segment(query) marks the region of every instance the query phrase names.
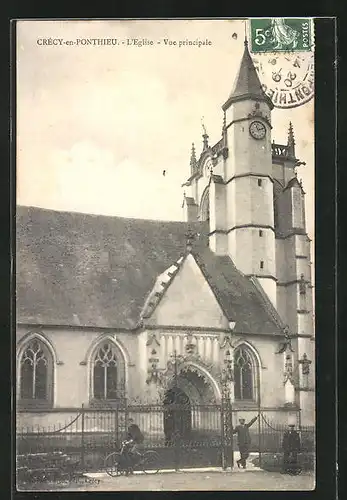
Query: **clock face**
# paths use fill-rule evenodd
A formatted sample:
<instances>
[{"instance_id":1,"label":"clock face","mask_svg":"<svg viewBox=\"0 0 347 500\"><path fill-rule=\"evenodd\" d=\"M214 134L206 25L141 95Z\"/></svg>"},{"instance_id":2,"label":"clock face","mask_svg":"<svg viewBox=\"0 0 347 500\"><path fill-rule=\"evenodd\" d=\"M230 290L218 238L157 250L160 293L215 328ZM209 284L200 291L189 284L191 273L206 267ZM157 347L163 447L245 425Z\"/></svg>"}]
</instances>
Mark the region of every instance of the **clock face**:
<instances>
[{"instance_id":1,"label":"clock face","mask_svg":"<svg viewBox=\"0 0 347 500\"><path fill-rule=\"evenodd\" d=\"M253 121L250 125L249 130L252 137L256 139L261 139L265 137L266 133L266 128L264 124L262 122L258 121Z\"/></svg>"}]
</instances>

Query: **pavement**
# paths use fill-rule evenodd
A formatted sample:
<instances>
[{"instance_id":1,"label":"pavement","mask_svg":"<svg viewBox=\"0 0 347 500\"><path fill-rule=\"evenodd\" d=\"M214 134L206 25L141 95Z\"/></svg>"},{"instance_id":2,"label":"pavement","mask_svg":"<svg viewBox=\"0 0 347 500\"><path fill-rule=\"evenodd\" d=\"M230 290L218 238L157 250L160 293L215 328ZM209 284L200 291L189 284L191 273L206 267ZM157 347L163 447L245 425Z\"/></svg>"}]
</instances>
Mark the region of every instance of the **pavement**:
<instances>
[{"instance_id":1,"label":"pavement","mask_svg":"<svg viewBox=\"0 0 347 500\"><path fill-rule=\"evenodd\" d=\"M91 483L80 483L46 487L45 490L56 491L173 491L215 491L219 490L230 491L305 491L314 489L315 478L313 473L302 473L297 476L265 471L255 466L249 462L246 470L236 468L224 472L221 468L213 467L194 469L186 469L178 471L170 470L162 470L155 474L146 474L138 472L128 477L124 476L110 477L104 472L85 474ZM39 485L32 490L40 491Z\"/></svg>"}]
</instances>

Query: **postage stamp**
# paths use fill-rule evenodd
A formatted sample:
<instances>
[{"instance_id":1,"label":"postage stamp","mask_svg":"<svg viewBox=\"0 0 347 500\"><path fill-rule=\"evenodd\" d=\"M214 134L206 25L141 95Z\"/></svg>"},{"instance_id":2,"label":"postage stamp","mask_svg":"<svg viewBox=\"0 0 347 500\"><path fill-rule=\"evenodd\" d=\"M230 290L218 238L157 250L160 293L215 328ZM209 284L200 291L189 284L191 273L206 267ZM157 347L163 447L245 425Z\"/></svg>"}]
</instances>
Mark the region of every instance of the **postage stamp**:
<instances>
[{"instance_id":1,"label":"postage stamp","mask_svg":"<svg viewBox=\"0 0 347 500\"><path fill-rule=\"evenodd\" d=\"M267 18L263 19L250 19L251 41L251 49L253 53L268 52L281 52L294 51L292 52L309 51L312 49L312 24L308 18Z\"/></svg>"}]
</instances>

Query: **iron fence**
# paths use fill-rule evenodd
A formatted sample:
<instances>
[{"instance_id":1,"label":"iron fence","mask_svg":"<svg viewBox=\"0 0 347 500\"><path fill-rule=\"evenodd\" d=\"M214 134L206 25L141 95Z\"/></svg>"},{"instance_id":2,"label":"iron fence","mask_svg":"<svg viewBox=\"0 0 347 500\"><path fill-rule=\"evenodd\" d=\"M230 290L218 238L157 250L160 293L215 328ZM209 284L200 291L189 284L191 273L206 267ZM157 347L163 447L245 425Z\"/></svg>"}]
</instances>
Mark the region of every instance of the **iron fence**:
<instances>
[{"instance_id":1,"label":"iron fence","mask_svg":"<svg viewBox=\"0 0 347 500\"><path fill-rule=\"evenodd\" d=\"M133 405L123 404L111 409L93 408L82 408L71 411L70 419L60 425L23 427L17 430L17 454L22 457L62 452L75 460L83 470L99 470L103 467L104 457L112 451L119 449L122 440L126 437L129 419L133 419L140 428L145 438L142 446L146 449L156 449L160 455L160 468L175 468L217 466L225 468L233 466L234 451L237 450L237 439L233 433L233 429L241 416L248 421L257 416L257 421L250 428L251 442L250 451L258 453L260 461L263 454L270 453L281 453L283 436L288 424L288 410L263 408L233 408L228 400L219 404L194 405L180 404ZM295 411L296 425L301 437L302 449L307 452L314 451L314 429L310 427L302 427L300 421L300 411Z\"/></svg>"}]
</instances>

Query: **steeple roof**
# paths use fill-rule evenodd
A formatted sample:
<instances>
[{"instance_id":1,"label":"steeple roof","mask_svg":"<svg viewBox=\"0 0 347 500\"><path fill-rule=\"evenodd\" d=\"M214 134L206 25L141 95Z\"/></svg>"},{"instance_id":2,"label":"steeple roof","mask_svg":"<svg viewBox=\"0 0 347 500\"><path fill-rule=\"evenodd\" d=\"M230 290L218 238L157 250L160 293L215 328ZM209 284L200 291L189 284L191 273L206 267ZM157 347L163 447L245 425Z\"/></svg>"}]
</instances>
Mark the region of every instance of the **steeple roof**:
<instances>
[{"instance_id":1,"label":"steeple roof","mask_svg":"<svg viewBox=\"0 0 347 500\"><path fill-rule=\"evenodd\" d=\"M240 66L233 89L229 97L223 106L223 110L226 110L233 102L245 99L254 98L252 99L261 100L267 102L270 108L273 109L273 104L271 100L264 92L252 59L248 49L247 39L244 44L245 46L243 55Z\"/></svg>"}]
</instances>

